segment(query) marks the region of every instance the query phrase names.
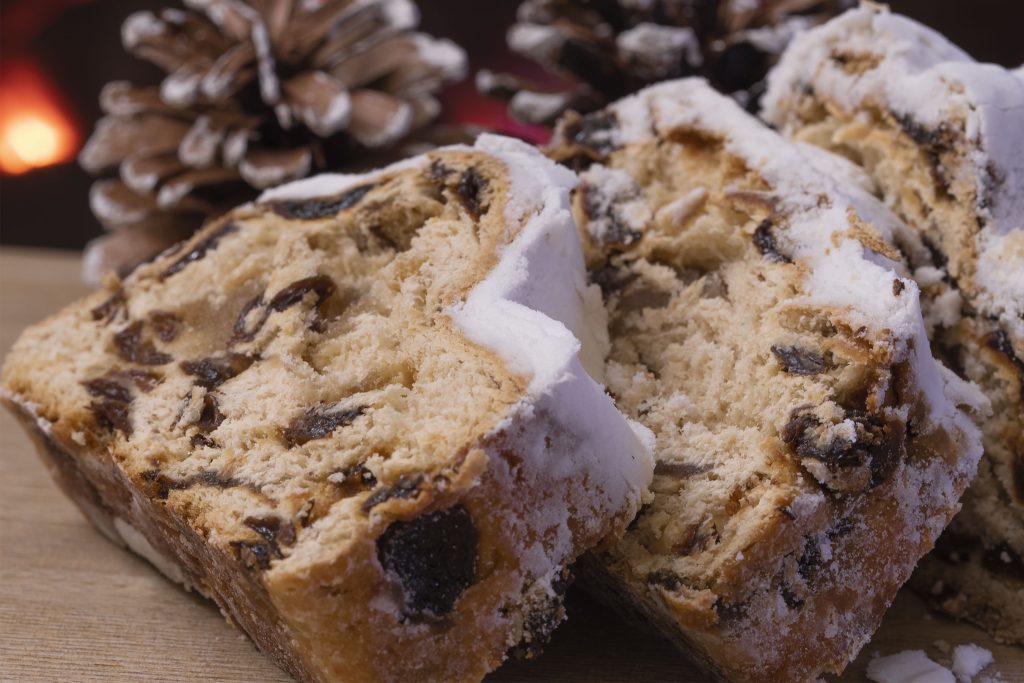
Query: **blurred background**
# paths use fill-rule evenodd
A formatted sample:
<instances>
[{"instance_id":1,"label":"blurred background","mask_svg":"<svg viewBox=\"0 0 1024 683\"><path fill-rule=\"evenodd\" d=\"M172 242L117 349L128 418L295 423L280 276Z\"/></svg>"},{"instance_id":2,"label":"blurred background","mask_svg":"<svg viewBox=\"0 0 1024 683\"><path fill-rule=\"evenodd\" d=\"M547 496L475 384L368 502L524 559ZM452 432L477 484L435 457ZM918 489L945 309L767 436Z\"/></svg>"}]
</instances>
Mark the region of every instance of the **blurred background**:
<instances>
[{"instance_id":1,"label":"blurred background","mask_svg":"<svg viewBox=\"0 0 1024 683\"><path fill-rule=\"evenodd\" d=\"M126 54L120 42L120 23L133 11L175 6L174 0L0 0L0 244L79 249L103 231L88 209L89 178L74 160L100 114L97 98L103 84L122 78L138 83L157 83L162 73L152 66ZM505 29L512 23L519 0L420 0L424 32L450 38L468 50L471 68L469 78L444 93L442 123L474 122L490 128L536 139L543 138L544 130L522 127L506 118L504 104L481 97L473 86L472 74L481 67L538 78L538 66L509 54L504 41ZM1024 63L1024 0L891 0L890 6L939 30L977 58L1013 67Z\"/></svg>"}]
</instances>

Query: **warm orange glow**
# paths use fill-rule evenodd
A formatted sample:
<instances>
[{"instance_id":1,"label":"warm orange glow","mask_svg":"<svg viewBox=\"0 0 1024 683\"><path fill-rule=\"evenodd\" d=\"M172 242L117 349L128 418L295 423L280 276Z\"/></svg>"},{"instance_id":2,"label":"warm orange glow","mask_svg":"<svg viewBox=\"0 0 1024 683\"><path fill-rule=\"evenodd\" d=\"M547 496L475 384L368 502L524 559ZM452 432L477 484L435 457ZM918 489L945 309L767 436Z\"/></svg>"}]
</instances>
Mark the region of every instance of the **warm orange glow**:
<instances>
[{"instance_id":1,"label":"warm orange glow","mask_svg":"<svg viewBox=\"0 0 1024 683\"><path fill-rule=\"evenodd\" d=\"M37 70L24 63L5 68L4 80L0 87L0 171L9 174L20 174L35 168L66 162L75 157L79 143L79 135L69 116L65 112L51 86Z\"/></svg>"}]
</instances>

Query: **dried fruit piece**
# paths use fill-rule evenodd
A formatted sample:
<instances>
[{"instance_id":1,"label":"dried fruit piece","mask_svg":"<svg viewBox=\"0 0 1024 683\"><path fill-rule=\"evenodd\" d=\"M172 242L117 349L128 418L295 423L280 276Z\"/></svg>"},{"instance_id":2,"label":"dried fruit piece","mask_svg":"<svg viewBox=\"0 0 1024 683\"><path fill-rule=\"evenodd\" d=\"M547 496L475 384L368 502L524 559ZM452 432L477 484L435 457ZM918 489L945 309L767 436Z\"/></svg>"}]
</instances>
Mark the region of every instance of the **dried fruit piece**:
<instances>
[{"instance_id":1,"label":"dried fruit piece","mask_svg":"<svg viewBox=\"0 0 1024 683\"><path fill-rule=\"evenodd\" d=\"M401 475L393 485L384 485L375 490L363 503L361 507L364 512L369 512L375 507L391 499L407 499L419 495L419 488L424 481L424 475Z\"/></svg>"},{"instance_id":2,"label":"dried fruit piece","mask_svg":"<svg viewBox=\"0 0 1024 683\"><path fill-rule=\"evenodd\" d=\"M149 313L148 320L150 325L154 330L158 338L162 341L167 342L171 342L175 340L180 332L183 321L178 315L170 312L157 310Z\"/></svg>"},{"instance_id":3,"label":"dried fruit piece","mask_svg":"<svg viewBox=\"0 0 1024 683\"><path fill-rule=\"evenodd\" d=\"M456 191L463 203L474 219L478 219L490 207L486 196L488 181L476 168L470 167L463 172L456 187Z\"/></svg>"},{"instance_id":4,"label":"dried fruit piece","mask_svg":"<svg viewBox=\"0 0 1024 683\"><path fill-rule=\"evenodd\" d=\"M264 306L263 294L255 296L244 305L237 318L233 330L233 336L228 344L242 343L252 341L266 322L270 314L270 309Z\"/></svg>"},{"instance_id":5,"label":"dried fruit piece","mask_svg":"<svg viewBox=\"0 0 1024 683\"><path fill-rule=\"evenodd\" d=\"M772 345L771 350L776 357L786 373L809 376L819 374L825 371L826 364L822 354L814 350L788 345Z\"/></svg>"},{"instance_id":6,"label":"dried fruit piece","mask_svg":"<svg viewBox=\"0 0 1024 683\"><path fill-rule=\"evenodd\" d=\"M272 299L268 307L275 311L282 311L302 301L306 294L312 292L316 293L316 307L320 307L336 290L336 286L332 279L324 275L318 275L297 281L289 285L276 294Z\"/></svg>"},{"instance_id":7,"label":"dried fruit piece","mask_svg":"<svg viewBox=\"0 0 1024 683\"><path fill-rule=\"evenodd\" d=\"M93 320L107 324L111 322L120 314L126 311L127 298L123 289L119 287L106 301L90 311Z\"/></svg>"},{"instance_id":8,"label":"dried fruit piece","mask_svg":"<svg viewBox=\"0 0 1024 683\"><path fill-rule=\"evenodd\" d=\"M311 220L333 216L341 211L352 207L359 203L376 186L372 184L367 184L350 190L334 198L322 199L294 200L283 201L273 204L274 211L285 218L305 220Z\"/></svg>"},{"instance_id":9,"label":"dried fruit piece","mask_svg":"<svg viewBox=\"0 0 1024 683\"><path fill-rule=\"evenodd\" d=\"M349 425L365 412L366 406L361 406L353 408L329 410L324 406L317 406L292 420L288 427L284 429L282 435L287 444L292 447L302 445L310 441L327 437L338 427Z\"/></svg>"},{"instance_id":10,"label":"dried fruit piece","mask_svg":"<svg viewBox=\"0 0 1024 683\"><path fill-rule=\"evenodd\" d=\"M197 377L197 384L207 389L213 389L244 371L255 361L253 357L237 353L230 352L222 356L206 358L196 361L185 361L181 363L181 368L188 374Z\"/></svg>"},{"instance_id":11,"label":"dried fruit piece","mask_svg":"<svg viewBox=\"0 0 1024 683\"><path fill-rule=\"evenodd\" d=\"M771 261L781 263L792 263L792 259L779 251L776 239L772 231L773 225L771 219L765 219L757 228L754 233L753 238L755 244L758 249L765 258Z\"/></svg>"},{"instance_id":12,"label":"dried fruit piece","mask_svg":"<svg viewBox=\"0 0 1024 683\"><path fill-rule=\"evenodd\" d=\"M397 580L403 591L406 614L412 618L435 618L450 613L459 597L475 581L478 543L478 532L468 511L461 504L451 508L427 514L409 521L392 523L377 541L378 558L387 573Z\"/></svg>"},{"instance_id":13,"label":"dried fruit piece","mask_svg":"<svg viewBox=\"0 0 1024 683\"><path fill-rule=\"evenodd\" d=\"M156 349L152 342L143 338L143 321L135 321L114 336L114 344L118 354L121 358L130 362L146 365L163 365L171 362L173 357Z\"/></svg>"},{"instance_id":14,"label":"dried fruit piece","mask_svg":"<svg viewBox=\"0 0 1024 683\"><path fill-rule=\"evenodd\" d=\"M188 252L177 259L163 272L161 279L165 279L181 271L191 264L204 258L207 252L217 247L221 239L226 236L238 231L238 226L229 222L212 231L194 245Z\"/></svg>"}]
</instances>

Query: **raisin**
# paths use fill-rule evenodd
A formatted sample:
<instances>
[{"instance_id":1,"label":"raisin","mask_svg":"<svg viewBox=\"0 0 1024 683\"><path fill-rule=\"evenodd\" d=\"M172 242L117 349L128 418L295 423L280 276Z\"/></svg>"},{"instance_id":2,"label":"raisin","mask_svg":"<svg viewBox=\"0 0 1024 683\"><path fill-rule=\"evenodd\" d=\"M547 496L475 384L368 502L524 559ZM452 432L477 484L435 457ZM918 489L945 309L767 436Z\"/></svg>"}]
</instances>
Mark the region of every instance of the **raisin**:
<instances>
[{"instance_id":1,"label":"raisin","mask_svg":"<svg viewBox=\"0 0 1024 683\"><path fill-rule=\"evenodd\" d=\"M602 190L595 186L581 183L577 190L582 196L583 211L588 220L601 228L597 234L591 229L591 235L599 234L601 244L624 247L642 238L642 233L634 229L627 223L621 206L643 197L626 192L618 193L610 199L602 194Z\"/></svg>"},{"instance_id":2,"label":"raisin","mask_svg":"<svg viewBox=\"0 0 1024 683\"><path fill-rule=\"evenodd\" d=\"M196 361L183 361L180 366L184 372L197 378L196 383L209 390L217 387L250 367L254 361L252 357L236 353L229 353L223 356L206 358Z\"/></svg>"},{"instance_id":3,"label":"raisin","mask_svg":"<svg viewBox=\"0 0 1024 683\"><path fill-rule=\"evenodd\" d=\"M788 345L772 345L771 350L786 373L809 376L819 374L825 371L827 365L822 355L816 351Z\"/></svg>"},{"instance_id":4,"label":"raisin","mask_svg":"<svg viewBox=\"0 0 1024 683\"><path fill-rule=\"evenodd\" d=\"M283 311L301 302L307 293L312 292L316 293L316 305L318 309L336 290L336 286L332 279L323 275L318 275L294 282L283 289L272 298L269 305L273 311Z\"/></svg>"},{"instance_id":5,"label":"raisin","mask_svg":"<svg viewBox=\"0 0 1024 683\"><path fill-rule=\"evenodd\" d=\"M257 295L244 305L237 318L233 328L233 335L228 344L234 344L252 341L266 322L271 311L264 306L263 295ZM258 315L250 320L251 313L258 310Z\"/></svg>"},{"instance_id":6,"label":"raisin","mask_svg":"<svg viewBox=\"0 0 1024 683\"><path fill-rule=\"evenodd\" d=\"M228 222L210 232L193 245L192 249L174 261L161 275L161 281L181 271L191 264L204 258L209 251L215 249L223 237L238 231L238 226L233 223Z\"/></svg>"},{"instance_id":7,"label":"raisin","mask_svg":"<svg viewBox=\"0 0 1024 683\"><path fill-rule=\"evenodd\" d=\"M218 403L213 395L205 394L203 401L203 406L196 424L202 430L207 433L215 430L220 426L224 419L224 415L220 412Z\"/></svg>"},{"instance_id":8,"label":"raisin","mask_svg":"<svg viewBox=\"0 0 1024 683\"><path fill-rule=\"evenodd\" d=\"M900 296L905 289L906 285L900 278L894 278L892 286L892 291L894 296Z\"/></svg>"},{"instance_id":9,"label":"raisin","mask_svg":"<svg viewBox=\"0 0 1024 683\"><path fill-rule=\"evenodd\" d=\"M97 307L91 310L92 319L97 322L101 321L108 324L118 316L126 311L127 298L123 288L119 287L109 298Z\"/></svg>"},{"instance_id":10,"label":"raisin","mask_svg":"<svg viewBox=\"0 0 1024 683\"><path fill-rule=\"evenodd\" d=\"M444 184L446 180L454 171L439 159L433 159L429 167L428 172L430 179L438 183Z\"/></svg>"},{"instance_id":11,"label":"raisin","mask_svg":"<svg viewBox=\"0 0 1024 683\"><path fill-rule=\"evenodd\" d=\"M311 220L333 216L341 211L352 207L359 203L376 186L372 184L367 184L350 190L336 197L315 199L281 201L274 204L273 209L277 214L288 219Z\"/></svg>"},{"instance_id":12,"label":"raisin","mask_svg":"<svg viewBox=\"0 0 1024 683\"><path fill-rule=\"evenodd\" d=\"M478 532L468 511L461 504L448 509L430 513L411 520L393 522L377 540L377 556L385 571L397 580L403 591L406 615L412 619L438 617L450 613L459 597L475 580L479 539Z\"/></svg>"},{"instance_id":13,"label":"raisin","mask_svg":"<svg viewBox=\"0 0 1024 683\"><path fill-rule=\"evenodd\" d=\"M780 593L786 605L791 609L796 610L802 608L806 602L797 595L793 588L787 584L783 583L780 587Z\"/></svg>"},{"instance_id":14,"label":"raisin","mask_svg":"<svg viewBox=\"0 0 1024 683\"><path fill-rule=\"evenodd\" d=\"M249 517L244 520L244 524L257 533L266 543L267 556L279 559L283 557L281 546L288 546L294 544L296 538L294 525L290 522L286 522L277 517L271 517L261 518Z\"/></svg>"},{"instance_id":15,"label":"raisin","mask_svg":"<svg viewBox=\"0 0 1024 683\"><path fill-rule=\"evenodd\" d=\"M474 167L470 167L463 172L456 187L456 190L464 205L475 220L488 210L489 204L485 195L489 184L487 179Z\"/></svg>"},{"instance_id":16,"label":"raisin","mask_svg":"<svg viewBox=\"0 0 1024 683\"><path fill-rule=\"evenodd\" d=\"M157 336L161 341L170 342L177 338L183 322L181 318L173 313L162 311L152 311L148 317L149 323L153 328Z\"/></svg>"},{"instance_id":17,"label":"raisin","mask_svg":"<svg viewBox=\"0 0 1024 683\"><path fill-rule=\"evenodd\" d=\"M868 464L871 472L870 486L877 486L889 478L900 462L904 448L905 428L894 419L888 419L880 415L851 411L846 416L855 424L856 440L852 443L844 439L838 439L823 445L819 443L818 435L823 427L821 421L811 413L799 413L794 415L782 431L783 441L801 458L812 458L820 461L833 470L850 467L858 467Z\"/></svg>"},{"instance_id":18,"label":"raisin","mask_svg":"<svg viewBox=\"0 0 1024 683\"><path fill-rule=\"evenodd\" d=\"M283 431L283 438L290 447L302 445L310 441L327 437L338 427L347 426L364 413L366 406L328 412L323 405L311 409L294 419Z\"/></svg>"},{"instance_id":19,"label":"raisin","mask_svg":"<svg viewBox=\"0 0 1024 683\"><path fill-rule=\"evenodd\" d=\"M770 219L766 219L760 223L753 235L753 240L760 253L769 261L780 263L792 263L791 259L779 251L776 239L773 232L773 224Z\"/></svg>"},{"instance_id":20,"label":"raisin","mask_svg":"<svg viewBox=\"0 0 1024 683\"><path fill-rule=\"evenodd\" d=\"M342 496L347 497L355 495L376 485L377 481L373 473L368 469L362 465L355 465L343 469L336 472L330 477L330 481L338 487Z\"/></svg>"},{"instance_id":21,"label":"raisin","mask_svg":"<svg viewBox=\"0 0 1024 683\"><path fill-rule=\"evenodd\" d=\"M369 512L375 507L391 499L408 499L418 496L420 487L424 480L424 475L411 475L407 474L399 477L393 485L381 485L363 502L361 509L365 512Z\"/></svg>"},{"instance_id":22,"label":"raisin","mask_svg":"<svg viewBox=\"0 0 1024 683\"><path fill-rule=\"evenodd\" d=\"M805 581L811 582L824 561L819 541L813 537L806 537L803 551L798 561L797 566L798 572Z\"/></svg>"},{"instance_id":23,"label":"raisin","mask_svg":"<svg viewBox=\"0 0 1024 683\"><path fill-rule=\"evenodd\" d=\"M233 477L226 476L215 470L203 470L183 480L172 479L155 468L142 473L142 479L149 483L148 491L150 495L166 500L171 490L186 490L195 486L205 486L225 489L246 486L245 482Z\"/></svg>"},{"instance_id":24,"label":"raisin","mask_svg":"<svg viewBox=\"0 0 1024 683\"><path fill-rule=\"evenodd\" d=\"M917 122L909 115L896 115L896 119L903 131L917 144L941 152L951 151L952 147L950 132L942 126L937 130L932 130Z\"/></svg>"},{"instance_id":25,"label":"raisin","mask_svg":"<svg viewBox=\"0 0 1024 683\"><path fill-rule=\"evenodd\" d=\"M159 380L159 376L150 371L141 369L130 369L126 370L113 370L107 373L103 377L119 382L132 384L139 390L145 393L151 391L157 384Z\"/></svg>"},{"instance_id":26,"label":"raisin","mask_svg":"<svg viewBox=\"0 0 1024 683\"><path fill-rule=\"evenodd\" d=\"M82 383L87 392L92 396L102 400L91 402L90 408L99 427L110 432L118 430L130 437L132 429L129 413L133 396L130 388L109 373L103 377L86 381Z\"/></svg>"},{"instance_id":27,"label":"raisin","mask_svg":"<svg viewBox=\"0 0 1024 683\"><path fill-rule=\"evenodd\" d=\"M129 414L129 404L112 400L93 402L90 407L99 426L108 431L119 430L127 436L131 436L132 430Z\"/></svg>"},{"instance_id":28,"label":"raisin","mask_svg":"<svg viewBox=\"0 0 1024 683\"><path fill-rule=\"evenodd\" d=\"M143 321L135 321L114 336L114 343L119 356L127 361L144 365L163 365L171 362L173 357L156 349L152 342L143 338Z\"/></svg>"},{"instance_id":29,"label":"raisin","mask_svg":"<svg viewBox=\"0 0 1024 683\"><path fill-rule=\"evenodd\" d=\"M97 378L82 383L90 395L99 398L103 398L126 404L132 401L133 397L130 389L115 381L104 378Z\"/></svg>"}]
</instances>

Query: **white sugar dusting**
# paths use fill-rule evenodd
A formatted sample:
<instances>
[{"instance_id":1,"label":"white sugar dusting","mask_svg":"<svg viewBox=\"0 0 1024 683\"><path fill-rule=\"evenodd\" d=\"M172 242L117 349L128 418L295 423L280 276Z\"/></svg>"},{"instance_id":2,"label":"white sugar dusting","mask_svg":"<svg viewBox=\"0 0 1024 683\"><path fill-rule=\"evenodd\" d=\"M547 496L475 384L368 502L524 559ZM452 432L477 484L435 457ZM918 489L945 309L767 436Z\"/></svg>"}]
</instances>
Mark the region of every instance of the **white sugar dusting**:
<instances>
[{"instance_id":1,"label":"white sugar dusting","mask_svg":"<svg viewBox=\"0 0 1024 683\"><path fill-rule=\"evenodd\" d=\"M867 678L876 683L956 683L956 679L950 671L931 660L922 650L908 650L893 655L875 658L869 663L867 671Z\"/></svg>"},{"instance_id":2,"label":"white sugar dusting","mask_svg":"<svg viewBox=\"0 0 1024 683\"><path fill-rule=\"evenodd\" d=\"M974 644L966 644L955 647L952 660L952 672L956 676L958 683L971 683L975 677L995 661L991 651Z\"/></svg>"},{"instance_id":3,"label":"white sugar dusting","mask_svg":"<svg viewBox=\"0 0 1024 683\"><path fill-rule=\"evenodd\" d=\"M763 101L763 118L785 130L793 124L791 101L795 93L810 85L817 95L852 113L865 105L878 106L913 125L936 131L947 125L963 129L969 149L963 156L964 169L975 179L976 213L983 228L977 236L978 265L974 281L981 291L974 304L987 315L997 317L1016 337L1024 337L1024 126L1024 80L1011 71L995 65L978 63L935 31L879 6L866 6L847 13L796 38L770 76L768 90ZM851 54L867 62L868 68L846 69L832 57Z\"/></svg>"}]
</instances>

